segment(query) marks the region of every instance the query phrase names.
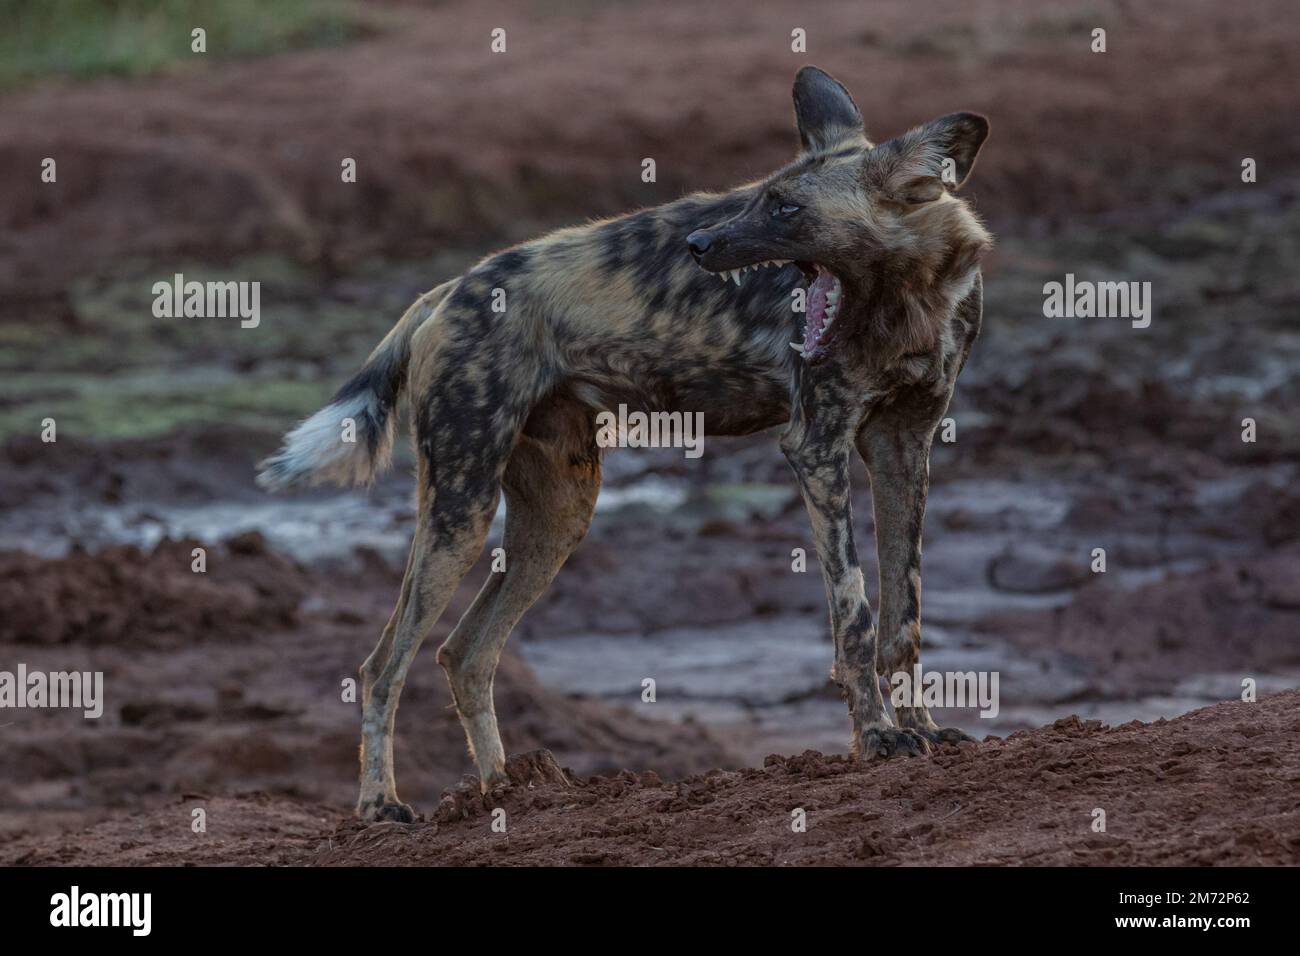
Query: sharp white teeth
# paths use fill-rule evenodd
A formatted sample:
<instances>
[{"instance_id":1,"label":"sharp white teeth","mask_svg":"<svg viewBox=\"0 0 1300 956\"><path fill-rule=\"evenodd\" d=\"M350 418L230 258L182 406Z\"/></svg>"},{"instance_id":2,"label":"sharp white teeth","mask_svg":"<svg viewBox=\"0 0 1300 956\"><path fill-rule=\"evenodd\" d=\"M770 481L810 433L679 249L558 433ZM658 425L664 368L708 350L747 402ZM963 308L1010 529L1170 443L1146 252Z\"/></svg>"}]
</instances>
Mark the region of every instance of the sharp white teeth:
<instances>
[{"instance_id":1,"label":"sharp white teeth","mask_svg":"<svg viewBox=\"0 0 1300 956\"><path fill-rule=\"evenodd\" d=\"M798 343L792 342L789 344L792 349L802 356L804 355L804 350L802 345Z\"/></svg>"},{"instance_id":2,"label":"sharp white teeth","mask_svg":"<svg viewBox=\"0 0 1300 956\"><path fill-rule=\"evenodd\" d=\"M742 272L738 269L733 269L730 274L733 281L738 288L741 284L741 278Z\"/></svg>"}]
</instances>

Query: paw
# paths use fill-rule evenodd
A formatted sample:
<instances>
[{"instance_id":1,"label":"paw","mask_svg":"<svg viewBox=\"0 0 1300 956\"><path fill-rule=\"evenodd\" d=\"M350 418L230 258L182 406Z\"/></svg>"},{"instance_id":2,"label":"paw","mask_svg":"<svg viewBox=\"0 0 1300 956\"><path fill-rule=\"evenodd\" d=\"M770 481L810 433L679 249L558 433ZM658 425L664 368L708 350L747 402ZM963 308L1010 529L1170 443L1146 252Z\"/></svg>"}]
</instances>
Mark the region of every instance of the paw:
<instances>
[{"instance_id":1,"label":"paw","mask_svg":"<svg viewBox=\"0 0 1300 956\"><path fill-rule=\"evenodd\" d=\"M503 771L494 770L484 774L479 783L479 793L484 796L505 791L513 785L510 777Z\"/></svg>"},{"instance_id":2,"label":"paw","mask_svg":"<svg viewBox=\"0 0 1300 956\"><path fill-rule=\"evenodd\" d=\"M360 820L367 823L394 822L408 824L416 822L416 815L410 806L399 801L394 797L388 797L380 794L372 799L363 799L358 803L356 814Z\"/></svg>"},{"instance_id":3,"label":"paw","mask_svg":"<svg viewBox=\"0 0 1300 956\"><path fill-rule=\"evenodd\" d=\"M573 786L572 780L549 750L540 749L509 757L501 770L485 776L483 783L483 792L504 787L515 786L527 788L552 787L568 788Z\"/></svg>"},{"instance_id":4,"label":"paw","mask_svg":"<svg viewBox=\"0 0 1300 956\"><path fill-rule=\"evenodd\" d=\"M963 742L977 743L976 739L956 727L944 728L936 728L917 730L917 732L933 745L945 744L954 746Z\"/></svg>"},{"instance_id":5,"label":"paw","mask_svg":"<svg viewBox=\"0 0 1300 956\"><path fill-rule=\"evenodd\" d=\"M909 728L881 727L872 727L857 734L853 743L852 751L863 760L870 760L904 755L911 756L924 756L931 752L930 745L924 736Z\"/></svg>"}]
</instances>

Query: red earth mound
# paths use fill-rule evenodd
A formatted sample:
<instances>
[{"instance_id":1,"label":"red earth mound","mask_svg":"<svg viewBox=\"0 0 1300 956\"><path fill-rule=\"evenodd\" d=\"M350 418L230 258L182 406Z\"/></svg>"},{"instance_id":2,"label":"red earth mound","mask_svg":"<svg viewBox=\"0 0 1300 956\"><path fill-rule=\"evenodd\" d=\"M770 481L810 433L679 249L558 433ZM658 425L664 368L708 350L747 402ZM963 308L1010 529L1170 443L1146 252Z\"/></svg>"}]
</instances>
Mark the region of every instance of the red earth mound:
<instances>
[{"instance_id":1,"label":"red earth mound","mask_svg":"<svg viewBox=\"0 0 1300 956\"><path fill-rule=\"evenodd\" d=\"M1227 702L1168 721L1110 727L1072 717L1035 731L942 750L930 758L867 763L810 752L794 757L770 756L761 769L717 770L668 784L651 772L584 778L564 777L546 753L513 759L516 786L484 799L467 786L450 792L425 822L361 827L332 807L260 794L213 798L191 793L158 809L104 822L69 839L22 837L0 845L0 862L25 864L616 865L1217 864L1296 864L1300 858L1300 692L1290 691L1251 702ZM191 809L205 806L209 831L198 836L190 831ZM805 833L791 826L801 809L806 819ZM1105 830L1093 828L1104 810Z\"/></svg>"}]
</instances>

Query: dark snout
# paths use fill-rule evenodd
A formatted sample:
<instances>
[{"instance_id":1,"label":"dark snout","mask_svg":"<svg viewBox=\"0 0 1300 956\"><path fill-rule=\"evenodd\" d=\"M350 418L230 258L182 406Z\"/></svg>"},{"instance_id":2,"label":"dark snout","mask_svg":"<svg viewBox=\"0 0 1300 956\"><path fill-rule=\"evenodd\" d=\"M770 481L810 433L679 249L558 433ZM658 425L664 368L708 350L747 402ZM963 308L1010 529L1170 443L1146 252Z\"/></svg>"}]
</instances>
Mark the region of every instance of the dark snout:
<instances>
[{"instance_id":1,"label":"dark snout","mask_svg":"<svg viewBox=\"0 0 1300 956\"><path fill-rule=\"evenodd\" d=\"M709 252L713 245L714 239L713 235L708 229L698 229L690 234L687 238L688 248L694 259L698 262Z\"/></svg>"},{"instance_id":2,"label":"dark snout","mask_svg":"<svg viewBox=\"0 0 1300 956\"><path fill-rule=\"evenodd\" d=\"M727 220L697 228L686 237L688 250L697 264L707 272L722 274L759 265L769 260L790 258L779 251L780 246L769 232L766 221L752 216L738 216Z\"/></svg>"},{"instance_id":3,"label":"dark snout","mask_svg":"<svg viewBox=\"0 0 1300 956\"><path fill-rule=\"evenodd\" d=\"M736 264L725 260L730 260L734 245L735 219L698 228L689 234L686 240L689 251L698 266L710 272L719 272Z\"/></svg>"}]
</instances>

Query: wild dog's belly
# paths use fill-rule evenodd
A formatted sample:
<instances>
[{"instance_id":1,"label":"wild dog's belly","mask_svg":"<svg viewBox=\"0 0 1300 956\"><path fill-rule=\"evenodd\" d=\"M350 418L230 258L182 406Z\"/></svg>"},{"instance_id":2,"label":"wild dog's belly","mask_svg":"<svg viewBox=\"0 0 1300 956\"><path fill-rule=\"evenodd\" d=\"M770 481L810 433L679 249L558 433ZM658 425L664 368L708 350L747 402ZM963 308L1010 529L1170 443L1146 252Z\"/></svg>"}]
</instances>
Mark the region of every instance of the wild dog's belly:
<instances>
[{"instance_id":1,"label":"wild dog's belly","mask_svg":"<svg viewBox=\"0 0 1300 956\"><path fill-rule=\"evenodd\" d=\"M576 376L569 381L565 390L594 410L617 411L620 405L635 411L701 413L706 435L739 435L748 434L781 424L789 418L789 386L784 375L756 367L722 367L694 362L679 356L651 373L619 379L603 376Z\"/></svg>"},{"instance_id":2,"label":"wild dog's belly","mask_svg":"<svg viewBox=\"0 0 1300 956\"><path fill-rule=\"evenodd\" d=\"M754 365L693 363L688 357L681 357L651 381L652 393L658 410L702 413L705 433L712 435L741 435L756 432L785 422L789 416L789 381L781 371Z\"/></svg>"}]
</instances>

